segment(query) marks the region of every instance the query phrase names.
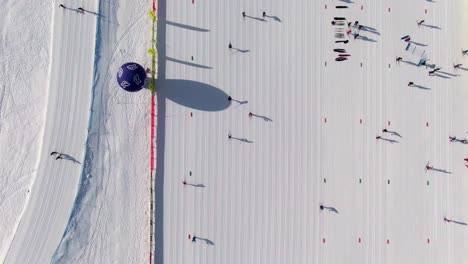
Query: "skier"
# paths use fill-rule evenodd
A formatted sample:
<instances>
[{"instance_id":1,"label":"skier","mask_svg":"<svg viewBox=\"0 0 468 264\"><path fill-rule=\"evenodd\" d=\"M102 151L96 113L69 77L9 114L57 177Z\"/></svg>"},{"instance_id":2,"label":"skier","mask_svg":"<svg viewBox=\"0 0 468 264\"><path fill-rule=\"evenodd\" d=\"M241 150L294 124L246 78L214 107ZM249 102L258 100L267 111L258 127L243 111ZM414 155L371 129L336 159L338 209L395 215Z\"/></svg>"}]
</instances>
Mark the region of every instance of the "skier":
<instances>
[{"instance_id":1,"label":"skier","mask_svg":"<svg viewBox=\"0 0 468 264\"><path fill-rule=\"evenodd\" d=\"M249 116L250 118L254 115L253 114L252 112L249 112Z\"/></svg>"},{"instance_id":2,"label":"skier","mask_svg":"<svg viewBox=\"0 0 468 264\"><path fill-rule=\"evenodd\" d=\"M353 22L348 22L348 28L350 28L352 23Z\"/></svg>"},{"instance_id":3,"label":"skier","mask_svg":"<svg viewBox=\"0 0 468 264\"><path fill-rule=\"evenodd\" d=\"M185 185L187 184L187 183L184 179L182 183Z\"/></svg>"},{"instance_id":4,"label":"skier","mask_svg":"<svg viewBox=\"0 0 468 264\"><path fill-rule=\"evenodd\" d=\"M244 17L246 16L245 11L242 12L242 13L243 18Z\"/></svg>"},{"instance_id":5,"label":"skier","mask_svg":"<svg viewBox=\"0 0 468 264\"><path fill-rule=\"evenodd\" d=\"M264 17L266 17L266 12L263 12L262 15Z\"/></svg>"},{"instance_id":6,"label":"skier","mask_svg":"<svg viewBox=\"0 0 468 264\"><path fill-rule=\"evenodd\" d=\"M424 20L419 20L421 21L417 21L417 23L418 27L424 23L426 21Z\"/></svg>"},{"instance_id":7,"label":"skier","mask_svg":"<svg viewBox=\"0 0 468 264\"><path fill-rule=\"evenodd\" d=\"M425 169L426 167L426 170L431 170L434 168L432 166L426 165Z\"/></svg>"},{"instance_id":8,"label":"skier","mask_svg":"<svg viewBox=\"0 0 468 264\"><path fill-rule=\"evenodd\" d=\"M323 207L325 206L321 205L319 206L320 210L323 210L325 208Z\"/></svg>"},{"instance_id":9,"label":"skier","mask_svg":"<svg viewBox=\"0 0 468 264\"><path fill-rule=\"evenodd\" d=\"M59 154L56 158L56 160L61 159L63 159L63 154Z\"/></svg>"},{"instance_id":10,"label":"skier","mask_svg":"<svg viewBox=\"0 0 468 264\"><path fill-rule=\"evenodd\" d=\"M414 82L409 82L408 85L409 87L414 85Z\"/></svg>"},{"instance_id":11,"label":"skier","mask_svg":"<svg viewBox=\"0 0 468 264\"><path fill-rule=\"evenodd\" d=\"M232 137L231 133L228 134L228 139L231 139Z\"/></svg>"},{"instance_id":12,"label":"skier","mask_svg":"<svg viewBox=\"0 0 468 264\"><path fill-rule=\"evenodd\" d=\"M52 156L60 153L53 151L55 152L51 152L50 155Z\"/></svg>"},{"instance_id":13,"label":"skier","mask_svg":"<svg viewBox=\"0 0 468 264\"><path fill-rule=\"evenodd\" d=\"M434 70L430 71L429 70L429 75L433 74L438 71L442 69L443 68L435 68Z\"/></svg>"},{"instance_id":14,"label":"skier","mask_svg":"<svg viewBox=\"0 0 468 264\"><path fill-rule=\"evenodd\" d=\"M462 55L467 55L468 54L468 50L462 50Z\"/></svg>"},{"instance_id":15,"label":"skier","mask_svg":"<svg viewBox=\"0 0 468 264\"><path fill-rule=\"evenodd\" d=\"M62 4L61 4L58 6L65 9L66 7Z\"/></svg>"},{"instance_id":16,"label":"skier","mask_svg":"<svg viewBox=\"0 0 468 264\"><path fill-rule=\"evenodd\" d=\"M449 136L449 138L451 142L456 141L458 140L456 139L458 138Z\"/></svg>"},{"instance_id":17,"label":"skier","mask_svg":"<svg viewBox=\"0 0 468 264\"><path fill-rule=\"evenodd\" d=\"M379 139L381 139L381 136L376 136L377 141Z\"/></svg>"},{"instance_id":18,"label":"skier","mask_svg":"<svg viewBox=\"0 0 468 264\"><path fill-rule=\"evenodd\" d=\"M453 221L449 219L448 219L445 217L444 216L444 221L449 222Z\"/></svg>"},{"instance_id":19,"label":"skier","mask_svg":"<svg viewBox=\"0 0 468 264\"><path fill-rule=\"evenodd\" d=\"M398 63L401 61L402 61L403 58L401 57L397 57L396 60L397 64Z\"/></svg>"},{"instance_id":20,"label":"skier","mask_svg":"<svg viewBox=\"0 0 468 264\"><path fill-rule=\"evenodd\" d=\"M457 69L461 67L463 65L461 64L454 64L454 69Z\"/></svg>"},{"instance_id":21,"label":"skier","mask_svg":"<svg viewBox=\"0 0 468 264\"><path fill-rule=\"evenodd\" d=\"M229 42L228 48L231 49L232 48L232 44L230 43Z\"/></svg>"},{"instance_id":22,"label":"skier","mask_svg":"<svg viewBox=\"0 0 468 264\"><path fill-rule=\"evenodd\" d=\"M81 10L79 11L84 12L84 9L81 7L79 7L78 10Z\"/></svg>"},{"instance_id":23,"label":"skier","mask_svg":"<svg viewBox=\"0 0 468 264\"><path fill-rule=\"evenodd\" d=\"M354 26L355 27L357 27L359 25L359 21L355 21Z\"/></svg>"},{"instance_id":24,"label":"skier","mask_svg":"<svg viewBox=\"0 0 468 264\"><path fill-rule=\"evenodd\" d=\"M192 241L192 243L196 242L197 237L195 236L193 236Z\"/></svg>"},{"instance_id":25,"label":"skier","mask_svg":"<svg viewBox=\"0 0 468 264\"><path fill-rule=\"evenodd\" d=\"M228 101L232 101L232 97L230 96L228 96Z\"/></svg>"},{"instance_id":26,"label":"skier","mask_svg":"<svg viewBox=\"0 0 468 264\"><path fill-rule=\"evenodd\" d=\"M359 37L359 33L354 33L353 36L354 34L354 39L357 39Z\"/></svg>"},{"instance_id":27,"label":"skier","mask_svg":"<svg viewBox=\"0 0 468 264\"><path fill-rule=\"evenodd\" d=\"M383 129L382 131L383 133L387 133L389 131L387 129Z\"/></svg>"}]
</instances>

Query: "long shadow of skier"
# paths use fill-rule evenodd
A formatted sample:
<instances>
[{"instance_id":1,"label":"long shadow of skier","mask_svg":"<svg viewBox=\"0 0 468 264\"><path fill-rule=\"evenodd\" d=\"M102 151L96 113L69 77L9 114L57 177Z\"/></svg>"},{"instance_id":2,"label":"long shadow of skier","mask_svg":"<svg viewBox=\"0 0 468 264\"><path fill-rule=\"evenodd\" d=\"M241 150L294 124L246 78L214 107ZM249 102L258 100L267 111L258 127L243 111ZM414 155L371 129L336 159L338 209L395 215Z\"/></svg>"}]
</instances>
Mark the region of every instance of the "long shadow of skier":
<instances>
[{"instance_id":1,"label":"long shadow of skier","mask_svg":"<svg viewBox=\"0 0 468 264\"><path fill-rule=\"evenodd\" d=\"M420 89L426 90L430 90L432 89L424 86L418 85L413 85L413 87Z\"/></svg>"},{"instance_id":2,"label":"long shadow of skier","mask_svg":"<svg viewBox=\"0 0 468 264\"><path fill-rule=\"evenodd\" d=\"M282 22L282 20L278 17L277 16L265 15L265 17L271 18L276 21L278 22Z\"/></svg>"},{"instance_id":3,"label":"long shadow of skier","mask_svg":"<svg viewBox=\"0 0 468 264\"><path fill-rule=\"evenodd\" d=\"M356 39L360 39L364 41L373 42L377 42L377 40L372 39L366 36L357 36Z\"/></svg>"},{"instance_id":4,"label":"long shadow of skier","mask_svg":"<svg viewBox=\"0 0 468 264\"><path fill-rule=\"evenodd\" d=\"M384 131L384 132L394 136L398 136L398 137L402 138L401 134L399 134L399 133L395 131L391 131L387 130L388 131Z\"/></svg>"},{"instance_id":5,"label":"long shadow of skier","mask_svg":"<svg viewBox=\"0 0 468 264\"><path fill-rule=\"evenodd\" d=\"M434 25L421 24L421 26L433 29L443 30L439 27Z\"/></svg>"},{"instance_id":6,"label":"long shadow of skier","mask_svg":"<svg viewBox=\"0 0 468 264\"><path fill-rule=\"evenodd\" d=\"M433 168L431 169L434 171L435 171L448 174L452 174L452 173L448 171L443 169Z\"/></svg>"},{"instance_id":7,"label":"long shadow of skier","mask_svg":"<svg viewBox=\"0 0 468 264\"><path fill-rule=\"evenodd\" d=\"M336 208L332 207L331 207L320 205L320 208L321 210L326 209L331 212L333 212L337 214L339 214L338 210Z\"/></svg>"},{"instance_id":8,"label":"long shadow of skier","mask_svg":"<svg viewBox=\"0 0 468 264\"><path fill-rule=\"evenodd\" d=\"M241 49L233 47L233 48L230 49L235 50L242 53L247 53L251 51L247 49Z\"/></svg>"},{"instance_id":9,"label":"long shadow of skier","mask_svg":"<svg viewBox=\"0 0 468 264\"><path fill-rule=\"evenodd\" d=\"M251 141L246 138L239 138L231 136L228 138L231 139L237 140L243 143L253 143L253 141Z\"/></svg>"},{"instance_id":10,"label":"long shadow of skier","mask_svg":"<svg viewBox=\"0 0 468 264\"><path fill-rule=\"evenodd\" d=\"M196 240L201 240L206 242L206 244L211 245L215 245L214 242L206 238L198 237L197 235Z\"/></svg>"},{"instance_id":11,"label":"long shadow of skier","mask_svg":"<svg viewBox=\"0 0 468 264\"><path fill-rule=\"evenodd\" d=\"M262 18L256 17L255 17L247 15L244 16L247 18L248 18L263 22L267 22L268 21Z\"/></svg>"},{"instance_id":12,"label":"long shadow of skier","mask_svg":"<svg viewBox=\"0 0 468 264\"><path fill-rule=\"evenodd\" d=\"M465 225L466 227L467 223L453 220L451 220L451 222L461 225Z\"/></svg>"},{"instance_id":13,"label":"long shadow of skier","mask_svg":"<svg viewBox=\"0 0 468 264\"><path fill-rule=\"evenodd\" d=\"M404 60L402 60L402 62L410 65L417 66L419 66L417 64L410 61Z\"/></svg>"},{"instance_id":14,"label":"long shadow of skier","mask_svg":"<svg viewBox=\"0 0 468 264\"><path fill-rule=\"evenodd\" d=\"M412 41L409 42L411 43L418 46L429 46L426 44L420 43Z\"/></svg>"},{"instance_id":15,"label":"long shadow of skier","mask_svg":"<svg viewBox=\"0 0 468 264\"><path fill-rule=\"evenodd\" d=\"M380 139L388 142L392 144L397 143L399 143L399 141L391 139L389 139L381 137Z\"/></svg>"},{"instance_id":16,"label":"long shadow of skier","mask_svg":"<svg viewBox=\"0 0 468 264\"><path fill-rule=\"evenodd\" d=\"M273 120L265 116L254 114L252 112L252 116L255 117L257 117L262 119L266 122L273 122Z\"/></svg>"}]
</instances>

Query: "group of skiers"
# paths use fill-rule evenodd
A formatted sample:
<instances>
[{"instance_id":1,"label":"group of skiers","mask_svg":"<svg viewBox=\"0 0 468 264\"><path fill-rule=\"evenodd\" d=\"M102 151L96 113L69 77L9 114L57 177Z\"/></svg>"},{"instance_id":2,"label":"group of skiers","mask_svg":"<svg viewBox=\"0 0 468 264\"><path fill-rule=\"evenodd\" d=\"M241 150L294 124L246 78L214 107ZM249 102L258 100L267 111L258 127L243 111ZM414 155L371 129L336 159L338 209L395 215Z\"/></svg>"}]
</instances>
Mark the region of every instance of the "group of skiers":
<instances>
[{"instance_id":1,"label":"group of skiers","mask_svg":"<svg viewBox=\"0 0 468 264\"><path fill-rule=\"evenodd\" d=\"M80 7L76 10L78 10L82 13L86 12L85 11L84 8ZM68 9L68 7L64 6L66 5L60 4L59 7L64 9Z\"/></svg>"}]
</instances>

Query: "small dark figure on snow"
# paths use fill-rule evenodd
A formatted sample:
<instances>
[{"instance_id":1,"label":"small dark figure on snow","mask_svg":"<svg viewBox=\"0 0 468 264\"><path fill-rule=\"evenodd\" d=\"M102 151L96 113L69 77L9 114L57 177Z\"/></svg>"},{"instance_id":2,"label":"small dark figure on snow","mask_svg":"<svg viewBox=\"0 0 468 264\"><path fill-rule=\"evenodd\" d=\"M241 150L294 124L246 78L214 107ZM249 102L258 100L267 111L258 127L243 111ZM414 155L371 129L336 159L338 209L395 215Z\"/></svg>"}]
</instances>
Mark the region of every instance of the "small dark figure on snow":
<instances>
[{"instance_id":1,"label":"small dark figure on snow","mask_svg":"<svg viewBox=\"0 0 468 264\"><path fill-rule=\"evenodd\" d=\"M417 22L418 27L424 23L425 21L426 20L421 20Z\"/></svg>"},{"instance_id":2,"label":"small dark figure on snow","mask_svg":"<svg viewBox=\"0 0 468 264\"><path fill-rule=\"evenodd\" d=\"M50 155L52 156L60 153L53 151L55 152L51 152Z\"/></svg>"},{"instance_id":3,"label":"small dark figure on snow","mask_svg":"<svg viewBox=\"0 0 468 264\"><path fill-rule=\"evenodd\" d=\"M59 154L56 158L56 160L61 159L63 159L63 155L61 154Z\"/></svg>"},{"instance_id":4,"label":"small dark figure on snow","mask_svg":"<svg viewBox=\"0 0 468 264\"><path fill-rule=\"evenodd\" d=\"M252 112L249 112L249 116L250 118L254 115L253 114Z\"/></svg>"},{"instance_id":5,"label":"small dark figure on snow","mask_svg":"<svg viewBox=\"0 0 468 264\"><path fill-rule=\"evenodd\" d=\"M231 49L232 48L232 44L230 43L229 42L228 48Z\"/></svg>"},{"instance_id":6,"label":"small dark figure on snow","mask_svg":"<svg viewBox=\"0 0 468 264\"><path fill-rule=\"evenodd\" d=\"M84 12L84 9L81 7L79 7L78 10L81 10L79 11Z\"/></svg>"},{"instance_id":7,"label":"small dark figure on snow","mask_svg":"<svg viewBox=\"0 0 468 264\"><path fill-rule=\"evenodd\" d=\"M401 57L397 57L396 60L397 63L401 62L403 58Z\"/></svg>"},{"instance_id":8,"label":"small dark figure on snow","mask_svg":"<svg viewBox=\"0 0 468 264\"><path fill-rule=\"evenodd\" d=\"M456 139L458 138L449 136L449 138L451 142L456 141L458 140Z\"/></svg>"},{"instance_id":9,"label":"small dark figure on snow","mask_svg":"<svg viewBox=\"0 0 468 264\"><path fill-rule=\"evenodd\" d=\"M351 27L352 22L348 22L348 28Z\"/></svg>"},{"instance_id":10,"label":"small dark figure on snow","mask_svg":"<svg viewBox=\"0 0 468 264\"><path fill-rule=\"evenodd\" d=\"M381 136L376 136L377 141L379 139L381 139Z\"/></svg>"},{"instance_id":11,"label":"small dark figure on snow","mask_svg":"<svg viewBox=\"0 0 468 264\"><path fill-rule=\"evenodd\" d=\"M435 68L434 70L430 71L429 70L429 75L431 75L438 71L442 69L443 68L438 67L440 68Z\"/></svg>"},{"instance_id":12,"label":"small dark figure on snow","mask_svg":"<svg viewBox=\"0 0 468 264\"><path fill-rule=\"evenodd\" d=\"M245 11L242 12L242 13L243 18L244 17L246 16Z\"/></svg>"},{"instance_id":13,"label":"small dark figure on snow","mask_svg":"<svg viewBox=\"0 0 468 264\"><path fill-rule=\"evenodd\" d=\"M195 236L193 236L192 241L192 243L196 242L197 237Z\"/></svg>"},{"instance_id":14,"label":"small dark figure on snow","mask_svg":"<svg viewBox=\"0 0 468 264\"><path fill-rule=\"evenodd\" d=\"M383 130L381 131L385 133L389 131L387 129L383 129Z\"/></svg>"},{"instance_id":15,"label":"small dark figure on snow","mask_svg":"<svg viewBox=\"0 0 468 264\"><path fill-rule=\"evenodd\" d=\"M184 180L182 183L185 185L188 183Z\"/></svg>"},{"instance_id":16,"label":"small dark figure on snow","mask_svg":"<svg viewBox=\"0 0 468 264\"><path fill-rule=\"evenodd\" d=\"M229 140L230 138L231 140L232 136L229 132L228 137Z\"/></svg>"},{"instance_id":17,"label":"small dark figure on snow","mask_svg":"<svg viewBox=\"0 0 468 264\"><path fill-rule=\"evenodd\" d=\"M408 86L413 86L414 84L414 82L410 82L409 81Z\"/></svg>"},{"instance_id":18,"label":"small dark figure on snow","mask_svg":"<svg viewBox=\"0 0 468 264\"><path fill-rule=\"evenodd\" d=\"M454 64L454 69L459 69L462 65L463 64Z\"/></svg>"},{"instance_id":19,"label":"small dark figure on snow","mask_svg":"<svg viewBox=\"0 0 468 264\"><path fill-rule=\"evenodd\" d=\"M321 210L325 209L324 208L323 204L322 206L321 204L319 208L321 209L319 210Z\"/></svg>"},{"instance_id":20,"label":"small dark figure on snow","mask_svg":"<svg viewBox=\"0 0 468 264\"><path fill-rule=\"evenodd\" d=\"M228 101L232 101L232 97L230 96L228 96Z\"/></svg>"},{"instance_id":21,"label":"small dark figure on snow","mask_svg":"<svg viewBox=\"0 0 468 264\"><path fill-rule=\"evenodd\" d=\"M67 8L62 4L60 4L59 7L63 8Z\"/></svg>"},{"instance_id":22,"label":"small dark figure on snow","mask_svg":"<svg viewBox=\"0 0 468 264\"><path fill-rule=\"evenodd\" d=\"M264 17L266 17L266 12L263 12L262 15Z\"/></svg>"},{"instance_id":23,"label":"small dark figure on snow","mask_svg":"<svg viewBox=\"0 0 468 264\"><path fill-rule=\"evenodd\" d=\"M448 219L445 217L444 216L444 221L449 222L453 221L449 219Z\"/></svg>"}]
</instances>

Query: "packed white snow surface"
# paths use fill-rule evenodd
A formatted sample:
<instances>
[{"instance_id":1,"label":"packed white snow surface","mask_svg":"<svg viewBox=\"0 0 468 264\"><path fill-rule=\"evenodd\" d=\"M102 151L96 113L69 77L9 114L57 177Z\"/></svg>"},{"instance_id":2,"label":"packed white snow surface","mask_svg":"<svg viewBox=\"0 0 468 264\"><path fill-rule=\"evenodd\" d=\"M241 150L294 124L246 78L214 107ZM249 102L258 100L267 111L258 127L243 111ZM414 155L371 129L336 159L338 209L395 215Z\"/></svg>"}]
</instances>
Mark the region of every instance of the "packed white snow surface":
<instances>
[{"instance_id":1,"label":"packed white snow surface","mask_svg":"<svg viewBox=\"0 0 468 264\"><path fill-rule=\"evenodd\" d=\"M31 183L37 172L37 155L42 140L43 124L47 94L47 83L49 64L50 26L51 4L47 1L42 0L34 1L24 1L6 0L1 2L0 15L0 107L0 250L0 263L2 263L17 228L18 223L30 193Z\"/></svg>"},{"instance_id":2,"label":"packed white snow surface","mask_svg":"<svg viewBox=\"0 0 468 264\"><path fill-rule=\"evenodd\" d=\"M468 128L467 95L468 56L462 57L461 49L468 47L465 1L309 1L260 1L174 0L160 6L159 40L160 78L158 101L157 211L155 263L462 263L468 260L468 209L468 171L463 159L468 157L468 145L458 142L449 143L449 136L466 139ZM365 26L357 39L351 38L348 44L335 43L338 28L348 30L347 26L331 26L332 17L344 17ZM443 68L433 76L428 75L429 68L416 66L423 51L429 62ZM334 48L344 48L351 56L345 62L336 62ZM410 51L405 51L406 43L399 38L411 35ZM454 70L453 63L464 63L466 68ZM228 105L227 95L244 103L233 101ZM334 5L347 5L349 9L336 9ZM396 56L402 56L404 60L396 65ZM425 172L427 162L435 169ZM415 21L426 20L419 28ZM396 133L381 133L384 128ZM193 243L188 235L198 237ZM411 80L417 86L407 87ZM444 222L444 217L454 221Z\"/></svg>"},{"instance_id":3,"label":"packed white snow surface","mask_svg":"<svg viewBox=\"0 0 468 264\"><path fill-rule=\"evenodd\" d=\"M93 87L93 101L83 174L72 214L62 240L51 261L55 263L146 263L150 257L149 229L150 141L150 93L147 89L134 93L129 93L120 88L116 80L117 71L122 64L133 61L145 67L151 67L150 55L146 52L151 46L151 21L148 15L152 2L147 0L137 1L100 1L98 13L100 14L96 39L96 50L95 73Z\"/></svg>"},{"instance_id":4,"label":"packed white snow surface","mask_svg":"<svg viewBox=\"0 0 468 264\"><path fill-rule=\"evenodd\" d=\"M42 90L47 97L45 103L47 108L43 126L42 140L37 157L38 161L36 174L34 178L29 200L22 215L12 241L7 250L5 263L49 263L66 227L76 194L81 173L87 133L89 111L90 107L95 41L96 17L87 12L83 13L78 12L78 5L72 0L62 2L67 8L59 8L58 4L51 7L52 27L50 54L50 67L47 82L48 87ZM82 6L87 10L95 10L97 1ZM53 150L63 154L63 159L57 159L52 154ZM24 146L23 151L27 151L29 146ZM27 27L34 27L32 23ZM25 129L20 126L16 129ZM42 34L41 31L34 34Z\"/></svg>"}]
</instances>

